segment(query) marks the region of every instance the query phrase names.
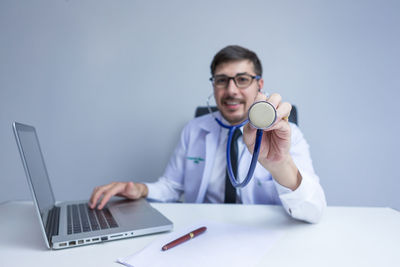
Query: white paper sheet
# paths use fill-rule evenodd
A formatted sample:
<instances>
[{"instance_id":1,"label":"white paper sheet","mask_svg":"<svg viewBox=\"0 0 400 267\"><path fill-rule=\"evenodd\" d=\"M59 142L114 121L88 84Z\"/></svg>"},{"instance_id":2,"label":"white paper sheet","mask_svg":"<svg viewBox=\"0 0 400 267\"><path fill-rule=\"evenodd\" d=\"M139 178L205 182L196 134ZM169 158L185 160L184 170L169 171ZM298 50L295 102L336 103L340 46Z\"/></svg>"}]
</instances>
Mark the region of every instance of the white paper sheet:
<instances>
[{"instance_id":1,"label":"white paper sheet","mask_svg":"<svg viewBox=\"0 0 400 267\"><path fill-rule=\"evenodd\" d=\"M193 225L184 229L179 229L154 241L142 250L127 257L118 259L117 262L130 267L163 267L167 266L182 267L206 266L208 267L217 266L244 267L253 266L259 262L271 246L273 246L282 234L281 231L245 226L229 224L209 222ZM166 251L161 250L162 246L177 238L194 230L202 226L207 226L206 232L186 242Z\"/></svg>"}]
</instances>

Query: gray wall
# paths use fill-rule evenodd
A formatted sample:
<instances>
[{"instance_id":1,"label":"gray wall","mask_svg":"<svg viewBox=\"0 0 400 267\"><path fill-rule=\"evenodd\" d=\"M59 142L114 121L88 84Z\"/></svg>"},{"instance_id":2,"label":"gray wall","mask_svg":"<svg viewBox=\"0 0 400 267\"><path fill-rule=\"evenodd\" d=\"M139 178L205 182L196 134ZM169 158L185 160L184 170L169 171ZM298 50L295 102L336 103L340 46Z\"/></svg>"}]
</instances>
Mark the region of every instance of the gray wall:
<instances>
[{"instance_id":1,"label":"gray wall","mask_svg":"<svg viewBox=\"0 0 400 267\"><path fill-rule=\"evenodd\" d=\"M209 82L209 64L216 51L229 44L240 44L257 52L264 64L266 88L269 92L278 92L299 107L301 128L310 144L316 170L319 174L330 205L389 206L400 209L398 164L399 134L397 103L400 96L400 26L400 1L210 1L52 1L23 1L1 0L0 8L0 201L30 198L26 181L11 128L13 120L36 125L57 199L87 198L94 186L116 180L153 181L162 174L184 124L193 117L195 107L204 103L211 90Z\"/></svg>"}]
</instances>

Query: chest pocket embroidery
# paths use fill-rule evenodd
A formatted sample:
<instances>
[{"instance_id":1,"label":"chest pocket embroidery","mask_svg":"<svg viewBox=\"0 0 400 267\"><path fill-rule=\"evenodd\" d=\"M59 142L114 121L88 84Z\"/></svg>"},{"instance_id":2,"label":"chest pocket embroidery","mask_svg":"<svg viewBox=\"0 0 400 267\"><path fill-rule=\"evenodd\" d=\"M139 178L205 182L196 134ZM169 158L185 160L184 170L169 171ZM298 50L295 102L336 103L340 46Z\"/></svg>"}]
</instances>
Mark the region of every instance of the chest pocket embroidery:
<instances>
[{"instance_id":1,"label":"chest pocket embroidery","mask_svg":"<svg viewBox=\"0 0 400 267\"><path fill-rule=\"evenodd\" d=\"M195 164L199 164L200 162L204 161L204 159L200 157L187 157L188 160L192 160Z\"/></svg>"}]
</instances>

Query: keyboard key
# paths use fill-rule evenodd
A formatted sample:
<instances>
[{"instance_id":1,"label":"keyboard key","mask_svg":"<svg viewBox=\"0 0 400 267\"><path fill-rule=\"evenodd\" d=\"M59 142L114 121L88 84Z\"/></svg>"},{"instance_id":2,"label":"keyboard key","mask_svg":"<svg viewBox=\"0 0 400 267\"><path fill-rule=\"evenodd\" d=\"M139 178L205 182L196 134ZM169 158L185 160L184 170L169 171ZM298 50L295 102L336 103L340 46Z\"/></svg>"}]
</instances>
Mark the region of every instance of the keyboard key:
<instances>
[{"instance_id":1,"label":"keyboard key","mask_svg":"<svg viewBox=\"0 0 400 267\"><path fill-rule=\"evenodd\" d=\"M103 212L99 210L96 210L96 213L98 221L100 225L101 230L102 229L106 229L109 228L107 223L103 215Z\"/></svg>"}]
</instances>

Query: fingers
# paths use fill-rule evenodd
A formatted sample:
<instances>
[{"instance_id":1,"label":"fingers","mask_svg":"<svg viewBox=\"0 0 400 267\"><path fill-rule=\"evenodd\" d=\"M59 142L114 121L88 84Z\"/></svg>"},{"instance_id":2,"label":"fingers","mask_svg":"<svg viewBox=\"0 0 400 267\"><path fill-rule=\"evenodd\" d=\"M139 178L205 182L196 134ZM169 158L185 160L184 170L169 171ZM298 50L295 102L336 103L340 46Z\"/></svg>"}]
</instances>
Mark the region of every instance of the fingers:
<instances>
[{"instance_id":1,"label":"fingers","mask_svg":"<svg viewBox=\"0 0 400 267\"><path fill-rule=\"evenodd\" d=\"M279 119L283 120L288 121L288 118L290 114L292 108L291 104L287 102L284 102L280 104L277 109L277 119Z\"/></svg>"},{"instance_id":2,"label":"fingers","mask_svg":"<svg viewBox=\"0 0 400 267\"><path fill-rule=\"evenodd\" d=\"M267 96L260 92L259 92L255 98L255 102L262 101L266 101L270 103L274 106L277 111L277 115L279 119L290 116L291 107L291 104L287 102L282 102L282 98L280 94L274 93L267 97Z\"/></svg>"},{"instance_id":3,"label":"fingers","mask_svg":"<svg viewBox=\"0 0 400 267\"><path fill-rule=\"evenodd\" d=\"M90 199L89 205L92 209L96 207L96 205L100 199L102 199L101 200L97 208L102 209L110 199L111 197L124 192L127 185L127 183L117 182L113 182L113 183L95 188Z\"/></svg>"},{"instance_id":4,"label":"fingers","mask_svg":"<svg viewBox=\"0 0 400 267\"><path fill-rule=\"evenodd\" d=\"M287 102L282 102L282 98L279 94L275 93L269 96L266 101L267 101L272 104L275 108L277 112L277 118L276 123L280 122L282 120L288 122L288 118L290 114L290 112L292 108L291 104Z\"/></svg>"},{"instance_id":5,"label":"fingers","mask_svg":"<svg viewBox=\"0 0 400 267\"><path fill-rule=\"evenodd\" d=\"M274 123L271 127L264 131L274 131L275 133L279 133L278 132L281 134L283 133L286 135L290 135L291 129L289 123L285 120L287 119L282 119Z\"/></svg>"},{"instance_id":6,"label":"fingers","mask_svg":"<svg viewBox=\"0 0 400 267\"><path fill-rule=\"evenodd\" d=\"M106 191L104 192L103 197L98 206L98 209L102 209L110 199L111 197L120 193L124 191L125 187L125 183L115 183L113 186Z\"/></svg>"},{"instance_id":7,"label":"fingers","mask_svg":"<svg viewBox=\"0 0 400 267\"><path fill-rule=\"evenodd\" d=\"M260 92L257 93L259 94L257 94L254 102L263 101L267 101L267 96L264 94Z\"/></svg>"},{"instance_id":8,"label":"fingers","mask_svg":"<svg viewBox=\"0 0 400 267\"><path fill-rule=\"evenodd\" d=\"M98 201L105 191L112 186L112 184L108 184L103 186L95 187L92 193L91 197L89 201L89 207L93 209L96 205Z\"/></svg>"},{"instance_id":9,"label":"fingers","mask_svg":"<svg viewBox=\"0 0 400 267\"><path fill-rule=\"evenodd\" d=\"M276 109L278 108L282 100L282 99L281 95L277 94L278 93L274 93L272 94L268 97L266 101L267 101L273 105Z\"/></svg>"}]
</instances>

